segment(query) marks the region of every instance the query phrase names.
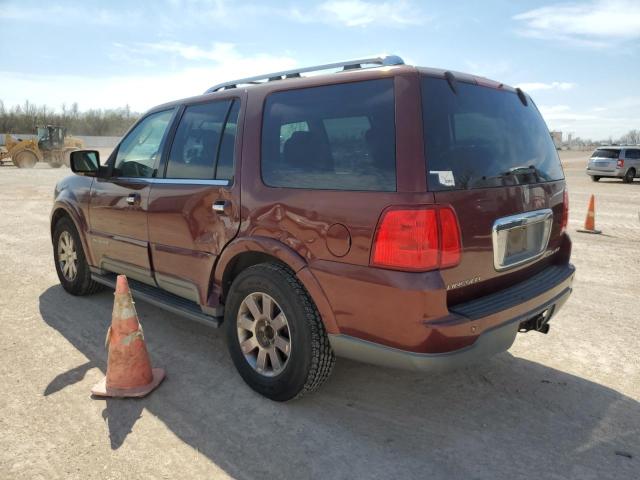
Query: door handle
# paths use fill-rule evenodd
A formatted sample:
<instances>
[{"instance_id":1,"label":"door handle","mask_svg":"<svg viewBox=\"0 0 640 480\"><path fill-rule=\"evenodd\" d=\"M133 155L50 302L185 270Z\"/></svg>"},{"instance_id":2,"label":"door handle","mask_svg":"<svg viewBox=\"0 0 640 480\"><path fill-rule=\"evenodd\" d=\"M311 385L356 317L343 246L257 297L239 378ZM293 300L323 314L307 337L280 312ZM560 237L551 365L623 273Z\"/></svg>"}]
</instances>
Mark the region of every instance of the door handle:
<instances>
[{"instance_id":1,"label":"door handle","mask_svg":"<svg viewBox=\"0 0 640 480\"><path fill-rule=\"evenodd\" d=\"M140 197L139 195L135 193L131 193L126 197L126 201L129 205L133 205L139 202Z\"/></svg>"},{"instance_id":2,"label":"door handle","mask_svg":"<svg viewBox=\"0 0 640 480\"><path fill-rule=\"evenodd\" d=\"M212 208L214 212L221 214L228 215L230 212L231 206L231 202L225 200L221 200L213 203Z\"/></svg>"}]
</instances>

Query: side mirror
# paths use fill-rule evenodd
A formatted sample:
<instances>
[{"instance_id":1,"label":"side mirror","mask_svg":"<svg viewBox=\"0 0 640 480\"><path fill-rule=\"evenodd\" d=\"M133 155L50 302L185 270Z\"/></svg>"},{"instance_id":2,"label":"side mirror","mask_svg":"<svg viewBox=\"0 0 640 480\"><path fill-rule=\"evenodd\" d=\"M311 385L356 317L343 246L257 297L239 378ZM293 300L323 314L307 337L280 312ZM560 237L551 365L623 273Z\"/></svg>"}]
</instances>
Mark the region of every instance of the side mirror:
<instances>
[{"instance_id":1,"label":"side mirror","mask_svg":"<svg viewBox=\"0 0 640 480\"><path fill-rule=\"evenodd\" d=\"M80 175L91 176L97 176L100 165L99 152L94 150L79 150L71 152L70 160L70 167L73 172Z\"/></svg>"}]
</instances>

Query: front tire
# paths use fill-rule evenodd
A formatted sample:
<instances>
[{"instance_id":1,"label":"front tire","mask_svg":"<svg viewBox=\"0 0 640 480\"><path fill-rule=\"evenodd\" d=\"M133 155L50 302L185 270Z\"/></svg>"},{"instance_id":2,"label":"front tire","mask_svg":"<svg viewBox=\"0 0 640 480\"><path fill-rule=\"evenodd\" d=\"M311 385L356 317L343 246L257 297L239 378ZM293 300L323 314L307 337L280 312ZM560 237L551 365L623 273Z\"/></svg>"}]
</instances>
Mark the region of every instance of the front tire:
<instances>
[{"instance_id":1,"label":"front tire","mask_svg":"<svg viewBox=\"0 0 640 480\"><path fill-rule=\"evenodd\" d=\"M626 173L624 177L623 178L623 182L626 183L631 183L635 180L634 179L636 173L634 168L630 168Z\"/></svg>"},{"instance_id":2,"label":"front tire","mask_svg":"<svg viewBox=\"0 0 640 480\"><path fill-rule=\"evenodd\" d=\"M91 274L88 263L77 231L71 219L66 217L61 219L56 223L53 234L54 259L57 273L61 284L66 291L73 295L80 296L94 293L101 289L101 285L91 279Z\"/></svg>"},{"instance_id":3,"label":"front tire","mask_svg":"<svg viewBox=\"0 0 640 480\"><path fill-rule=\"evenodd\" d=\"M335 363L335 358L320 316L315 305L304 287L286 266L274 263L265 263L246 268L233 282L226 302L225 317L227 344L233 362L245 382L254 390L264 396L276 401L285 401L302 396L319 388L329 376Z\"/></svg>"},{"instance_id":4,"label":"front tire","mask_svg":"<svg viewBox=\"0 0 640 480\"><path fill-rule=\"evenodd\" d=\"M598 182L599 181L601 177L599 176L591 176L591 180L594 182Z\"/></svg>"}]
</instances>

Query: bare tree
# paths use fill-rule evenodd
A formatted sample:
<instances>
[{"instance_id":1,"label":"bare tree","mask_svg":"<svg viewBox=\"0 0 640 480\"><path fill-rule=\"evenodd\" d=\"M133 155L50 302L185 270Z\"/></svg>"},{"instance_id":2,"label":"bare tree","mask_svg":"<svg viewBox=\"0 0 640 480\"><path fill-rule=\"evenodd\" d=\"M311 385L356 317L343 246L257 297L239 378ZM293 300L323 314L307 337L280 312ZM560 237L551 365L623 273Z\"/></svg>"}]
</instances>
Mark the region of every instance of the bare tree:
<instances>
[{"instance_id":1,"label":"bare tree","mask_svg":"<svg viewBox=\"0 0 640 480\"><path fill-rule=\"evenodd\" d=\"M51 124L65 126L70 134L87 135L99 135L118 136L123 134L138 118L140 114L132 113L128 105L123 108L103 110L97 109L81 112L77 103L73 103L69 108L65 103L61 106L61 111L57 111L45 105L39 106L26 100L23 105L16 105L8 109L0 99L0 133L6 133L29 134L34 133L37 126Z\"/></svg>"}]
</instances>

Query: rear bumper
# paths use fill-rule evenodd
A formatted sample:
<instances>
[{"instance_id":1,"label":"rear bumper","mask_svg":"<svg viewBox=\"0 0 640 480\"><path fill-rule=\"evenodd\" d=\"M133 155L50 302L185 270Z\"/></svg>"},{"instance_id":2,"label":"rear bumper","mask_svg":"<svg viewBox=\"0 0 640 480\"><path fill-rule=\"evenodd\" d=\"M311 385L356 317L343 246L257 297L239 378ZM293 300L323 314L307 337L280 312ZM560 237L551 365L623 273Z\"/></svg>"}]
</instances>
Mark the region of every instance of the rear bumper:
<instances>
[{"instance_id":1,"label":"rear bumper","mask_svg":"<svg viewBox=\"0 0 640 480\"><path fill-rule=\"evenodd\" d=\"M565 303L572 291L572 283L575 270L571 263L559 266L553 266L528 280L502 291L456 307L446 319L438 322L437 328L440 335L457 337L461 328L482 331L471 344L461 348L435 353L423 353L404 350L342 334L328 336L335 355L385 367L422 371L442 371L468 365L509 349L513 343L520 324L547 311L550 320Z\"/></svg>"},{"instance_id":2,"label":"rear bumper","mask_svg":"<svg viewBox=\"0 0 640 480\"><path fill-rule=\"evenodd\" d=\"M586 173L591 176L621 178L625 176L626 170L622 169L608 170L599 170L591 168L587 168Z\"/></svg>"}]
</instances>

